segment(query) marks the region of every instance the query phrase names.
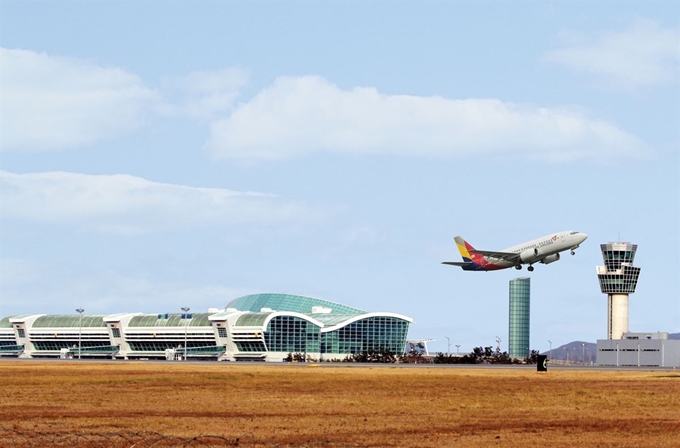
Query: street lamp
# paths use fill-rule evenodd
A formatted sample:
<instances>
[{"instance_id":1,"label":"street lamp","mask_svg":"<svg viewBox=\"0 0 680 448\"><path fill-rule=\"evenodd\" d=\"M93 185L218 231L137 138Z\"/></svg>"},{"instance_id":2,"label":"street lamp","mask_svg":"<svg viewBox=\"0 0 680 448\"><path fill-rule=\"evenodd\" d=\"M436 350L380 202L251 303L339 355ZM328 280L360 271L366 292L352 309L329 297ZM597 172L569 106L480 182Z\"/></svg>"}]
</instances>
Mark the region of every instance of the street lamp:
<instances>
[{"instance_id":1,"label":"street lamp","mask_svg":"<svg viewBox=\"0 0 680 448\"><path fill-rule=\"evenodd\" d=\"M496 337L496 341L498 345L497 346L498 352L500 352L500 350L501 338L497 336Z\"/></svg>"},{"instance_id":2,"label":"street lamp","mask_svg":"<svg viewBox=\"0 0 680 448\"><path fill-rule=\"evenodd\" d=\"M568 365L569 361L569 352L567 347L564 347L566 354L566 362Z\"/></svg>"},{"instance_id":3,"label":"street lamp","mask_svg":"<svg viewBox=\"0 0 680 448\"><path fill-rule=\"evenodd\" d=\"M552 344L551 340L548 340L548 341L550 345L549 356L549 358L552 362Z\"/></svg>"},{"instance_id":4,"label":"street lamp","mask_svg":"<svg viewBox=\"0 0 680 448\"><path fill-rule=\"evenodd\" d=\"M460 345L458 344L455 345L457 349L457 355L459 355L459 349Z\"/></svg>"},{"instance_id":5,"label":"street lamp","mask_svg":"<svg viewBox=\"0 0 680 448\"><path fill-rule=\"evenodd\" d=\"M582 343L582 364L585 364L585 343Z\"/></svg>"},{"instance_id":6,"label":"street lamp","mask_svg":"<svg viewBox=\"0 0 680 448\"><path fill-rule=\"evenodd\" d=\"M184 313L185 323L185 331L184 352L184 361L186 361L187 353L187 337L188 317L188 313L190 309L189 307L183 307L181 308Z\"/></svg>"},{"instance_id":7,"label":"street lamp","mask_svg":"<svg viewBox=\"0 0 680 448\"><path fill-rule=\"evenodd\" d=\"M82 324L82 314L85 310L83 308L79 308L75 311L79 313L79 329L78 348L79 348L78 359L81 359L81 354Z\"/></svg>"},{"instance_id":8,"label":"street lamp","mask_svg":"<svg viewBox=\"0 0 680 448\"><path fill-rule=\"evenodd\" d=\"M447 355L450 355L450 338L447 336L445 336L447 340Z\"/></svg>"}]
</instances>

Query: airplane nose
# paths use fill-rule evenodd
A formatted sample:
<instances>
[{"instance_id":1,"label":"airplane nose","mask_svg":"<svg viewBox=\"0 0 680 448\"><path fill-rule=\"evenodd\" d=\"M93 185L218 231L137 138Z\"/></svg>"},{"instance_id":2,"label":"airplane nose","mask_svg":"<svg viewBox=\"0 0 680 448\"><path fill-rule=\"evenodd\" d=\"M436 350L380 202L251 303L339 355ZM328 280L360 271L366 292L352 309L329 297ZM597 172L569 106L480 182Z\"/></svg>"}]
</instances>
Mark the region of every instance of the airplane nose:
<instances>
[{"instance_id":1,"label":"airplane nose","mask_svg":"<svg viewBox=\"0 0 680 448\"><path fill-rule=\"evenodd\" d=\"M582 236L582 241L585 241L588 237L588 235L582 232L580 232L581 238Z\"/></svg>"}]
</instances>

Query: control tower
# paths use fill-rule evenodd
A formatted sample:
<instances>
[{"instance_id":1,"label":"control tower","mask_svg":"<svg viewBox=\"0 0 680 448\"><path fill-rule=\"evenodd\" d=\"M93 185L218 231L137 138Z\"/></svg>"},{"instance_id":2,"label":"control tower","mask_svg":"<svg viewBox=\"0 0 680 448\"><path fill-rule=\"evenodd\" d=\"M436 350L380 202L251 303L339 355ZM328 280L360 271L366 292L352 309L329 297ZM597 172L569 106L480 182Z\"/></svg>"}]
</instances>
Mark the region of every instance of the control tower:
<instances>
[{"instance_id":1,"label":"control tower","mask_svg":"<svg viewBox=\"0 0 680 448\"><path fill-rule=\"evenodd\" d=\"M624 333L628 332L629 311L629 294L635 292L641 268L633 266L637 245L626 242L600 244L603 259L605 266L596 266L601 292L608 295L608 339L622 339Z\"/></svg>"}]
</instances>

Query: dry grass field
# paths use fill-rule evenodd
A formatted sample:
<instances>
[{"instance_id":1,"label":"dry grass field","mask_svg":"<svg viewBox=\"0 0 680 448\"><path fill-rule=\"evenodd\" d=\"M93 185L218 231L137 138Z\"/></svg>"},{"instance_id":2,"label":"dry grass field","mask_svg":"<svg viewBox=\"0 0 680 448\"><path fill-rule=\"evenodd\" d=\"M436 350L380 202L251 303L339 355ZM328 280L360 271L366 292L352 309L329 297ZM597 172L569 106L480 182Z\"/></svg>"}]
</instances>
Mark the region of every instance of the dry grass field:
<instances>
[{"instance_id":1,"label":"dry grass field","mask_svg":"<svg viewBox=\"0 0 680 448\"><path fill-rule=\"evenodd\" d=\"M680 373L664 371L622 371L554 370L542 374L528 369L484 369L292 366L236 365L227 363L196 365L120 362L36 362L4 361L0 363L0 446L109 446L122 439L122 446L131 446L132 434L151 433L169 438L153 446L406 446L418 447L527 446L548 444L553 446L680 447ZM203 435L220 436L215 439L191 439Z\"/></svg>"}]
</instances>

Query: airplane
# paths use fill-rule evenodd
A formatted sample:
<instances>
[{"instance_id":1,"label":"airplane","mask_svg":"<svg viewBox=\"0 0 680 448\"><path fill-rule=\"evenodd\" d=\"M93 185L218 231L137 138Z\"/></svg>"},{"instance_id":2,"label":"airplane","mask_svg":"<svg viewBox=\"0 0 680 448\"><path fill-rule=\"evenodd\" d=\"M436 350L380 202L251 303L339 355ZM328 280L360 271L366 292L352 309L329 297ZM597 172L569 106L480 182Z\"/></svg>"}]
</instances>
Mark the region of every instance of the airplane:
<instances>
[{"instance_id":1,"label":"airplane","mask_svg":"<svg viewBox=\"0 0 680 448\"><path fill-rule=\"evenodd\" d=\"M443 264L458 266L467 271L488 271L504 269L512 267L520 270L524 264L528 264L528 271L534 271L533 264L538 263L548 264L560 260L560 252L571 250L571 255L575 255L575 250L581 243L587 239L588 235L577 231L564 231L552 234L498 251L477 250L460 236L454 237L464 262L443 262Z\"/></svg>"}]
</instances>

